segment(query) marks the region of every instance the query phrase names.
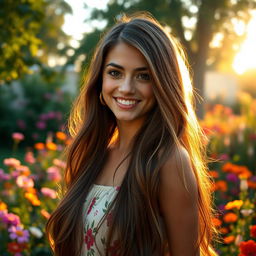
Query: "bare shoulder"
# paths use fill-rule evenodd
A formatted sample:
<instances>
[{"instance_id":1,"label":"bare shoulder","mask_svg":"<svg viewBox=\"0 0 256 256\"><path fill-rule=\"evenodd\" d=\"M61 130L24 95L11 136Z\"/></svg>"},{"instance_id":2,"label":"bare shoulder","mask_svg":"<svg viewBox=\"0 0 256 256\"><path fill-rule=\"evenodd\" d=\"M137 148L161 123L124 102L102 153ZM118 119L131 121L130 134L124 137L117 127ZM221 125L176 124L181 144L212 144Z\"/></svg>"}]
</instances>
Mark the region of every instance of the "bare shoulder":
<instances>
[{"instance_id":1,"label":"bare shoulder","mask_svg":"<svg viewBox=\"0 0 256 256\"><path fill-rule=\"evenodd\" d=\"M189 194L197 191L197 184L195 176L193 171L190 157L187 151L184 147L180 146L180 147L175 149L169 157L161 169L160 174L160 196L164 193L169 193L173 191L176 192L185 193L187 187Z\"/></svg>"},{"instance_id":2,"label":"bare shoulder","mask_svg":"<svg viewBox=\"0 0 256 256\"><path fill-rule=\"evenodd\" d=\"M164 222L167 233L170 251L173 256L179 255L188 256L197 255L197 253L191 253L195 251L195 246L198 236L198 191L197 181L194 174L189 154L185 148L181 147L173 152L160 171L160 181L159 194L158 196L160 209Z\"/></svg>"}]
</instances>

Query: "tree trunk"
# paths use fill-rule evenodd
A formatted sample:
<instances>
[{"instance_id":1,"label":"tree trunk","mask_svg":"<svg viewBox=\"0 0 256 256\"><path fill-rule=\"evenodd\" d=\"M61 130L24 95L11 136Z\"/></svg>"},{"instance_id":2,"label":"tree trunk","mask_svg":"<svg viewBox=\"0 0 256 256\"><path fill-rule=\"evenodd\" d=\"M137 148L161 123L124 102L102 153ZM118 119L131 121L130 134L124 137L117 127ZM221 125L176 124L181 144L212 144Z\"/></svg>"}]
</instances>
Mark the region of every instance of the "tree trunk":
<instances>
[{"instance_id":1,"label":"tree trunk","mask_svg":"<svg viewBox=\"0 0 256 256\"><path fill-rule=\"evenodd\" d=\"M197 115L199 119L203 119L204 115L205 108L204 93L205 78L206 68L206 63L208 56L209 49L209 45L212 39L213 35L213 30L212 26L214 22L214 15L217 8L217 4L211 1L213 0L203 0L199 9L198 18L195 37L197 44L197 50L194 55L194 66L192 63L192 67L194 72L194 85L196 93L201 97L196 97L196 109Z\"/></svg>"}]
</instances>

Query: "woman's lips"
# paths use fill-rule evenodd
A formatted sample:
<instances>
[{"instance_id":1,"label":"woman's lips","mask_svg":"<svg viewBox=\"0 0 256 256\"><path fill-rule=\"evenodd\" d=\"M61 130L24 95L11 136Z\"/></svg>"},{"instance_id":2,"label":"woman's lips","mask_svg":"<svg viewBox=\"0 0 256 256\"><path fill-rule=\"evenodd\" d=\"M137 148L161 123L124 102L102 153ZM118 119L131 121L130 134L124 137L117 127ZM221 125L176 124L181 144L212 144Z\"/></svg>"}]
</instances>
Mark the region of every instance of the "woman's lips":
<instances>
[{"instance_id":1,"label":"woman's lips","mask_svg":"<svg viewBox=\"0 0 256 256\"><path fill-rule=\"evenodd\" d=\"M141 100L133 99L128 99L116 97L114 98L118 106L123 109L131 109L135 107L140 101Z\"/></svg>"}]
</instances>

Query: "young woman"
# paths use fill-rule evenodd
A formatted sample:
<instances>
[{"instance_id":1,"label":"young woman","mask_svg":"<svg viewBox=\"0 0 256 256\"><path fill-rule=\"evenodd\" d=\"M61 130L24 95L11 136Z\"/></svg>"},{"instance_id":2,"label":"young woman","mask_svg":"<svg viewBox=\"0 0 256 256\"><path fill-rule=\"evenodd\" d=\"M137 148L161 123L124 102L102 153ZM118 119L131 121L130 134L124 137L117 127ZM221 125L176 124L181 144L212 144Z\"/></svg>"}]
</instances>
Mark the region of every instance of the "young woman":
<instances>
[{"instance_id":1,"label":"young woman","mask_svg":"<svg viewBox=\"0 0 256 256\"><path fill-rule=\"evenodd\" d=\"M160 255L183 256L203 256L216 255L211 245L215 231L211 221L213 212L211 207L210 182L207 172L203 133L200 128L193 109L193 91L181 48L159 23L152 18L143 16L124 17L106 34L97 47L81 92L73 107L69 120L69 129L74 140L67 150L67 166L65 176L65 194L58 207L49 220L46 228L55 255L60 256L100 255L141 256Z\"/></svg>"}]
</instances>

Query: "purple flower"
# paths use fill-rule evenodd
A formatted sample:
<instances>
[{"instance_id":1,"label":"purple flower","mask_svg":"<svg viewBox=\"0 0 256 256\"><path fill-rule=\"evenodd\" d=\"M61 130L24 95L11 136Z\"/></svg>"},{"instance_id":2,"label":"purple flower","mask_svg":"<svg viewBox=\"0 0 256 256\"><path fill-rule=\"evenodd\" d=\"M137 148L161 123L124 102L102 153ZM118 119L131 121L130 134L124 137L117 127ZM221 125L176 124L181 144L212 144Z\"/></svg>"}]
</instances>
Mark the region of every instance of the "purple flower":
<instances>
[{"instance_id":1,"label":"purple flower","mask_svg":"<svg viewBox=\"0 0 256 256\"><path fill-rule=\"evenodd\" d=\"M36 123L36 127L41 130L45 129L46 127L46 123L42 121L40 121Z\"/></svg>"},{"instance_id":2,"label":"purple flower","mask_svg":"<svg viewBox=\"0 0 256 256\"><path fill-rule=\"evenodd\" d=\"M219 206L218 204L218 208L221 212L225 211L225 204L220 204Z\"/></svg>"},{"instance_id":3,"label":"purple flower","mask_svg":"<svg viewBox=\"0 0 256 256\"><path fill-rule=\"evenodd\" d=\"M28 242L29 238L29 234L28 230L24 230L22 227L18 226L11 226L8 230L10 234L10 237L12 240L17 239L18 244L19 243L23 243Z\"/></svg>"},{"instance_id":4,"label":"purple flower","mask_svg":"<svg viewBox=\"0 0 256 256\"><path fill-rule=\"evenodd\" d=\"M250 179L251 181L256 182L256 176L252 176Z\"/></svg>"},{"instance_id":5,"label":"purple flower","mask_svg":"<svg viewBox=\"0 0 256 256\"><path fill-rule=\"evenodd\" d=\"M2 216L2 221L7 224L14 226L20 225L20 220L19 216L16 215L12 213L8 213Z\"/></svg>"},{"instance_id":6,"label":"purple flower","mask_svg":"<svg viewBox=\"0 0 256 256\"><path fill-rule=\"evenodd\" d=\"M48 118L50 119L54 119L56 116L55 112L51 112L53 111L49 112L48 113Z\"/></svg>"},{"instance_id":7,"label":"purple flower","mask_svg":"<svg viewBox=\"0 0 256 256\"><path fill-rule=\"evenodd\" d=\"M236 174L232 173L228 173L226 176L226 179L229 181L234 183L239 182L239 179Z\"/></svg>"}]
</instances>

